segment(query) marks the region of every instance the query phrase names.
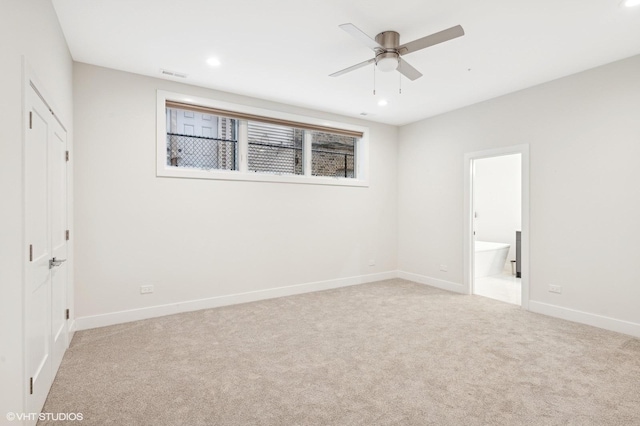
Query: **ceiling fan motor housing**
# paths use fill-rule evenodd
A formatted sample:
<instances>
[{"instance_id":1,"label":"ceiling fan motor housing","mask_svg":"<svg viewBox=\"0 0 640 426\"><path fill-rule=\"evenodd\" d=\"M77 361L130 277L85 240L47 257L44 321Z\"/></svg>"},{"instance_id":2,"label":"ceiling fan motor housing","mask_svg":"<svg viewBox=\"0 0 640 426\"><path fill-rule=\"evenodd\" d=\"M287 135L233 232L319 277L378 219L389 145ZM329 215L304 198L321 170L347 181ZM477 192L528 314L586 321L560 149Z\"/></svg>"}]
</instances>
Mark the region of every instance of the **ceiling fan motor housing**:
<instances>
[{"instance_id":1,"label":"ceiling fan motor housing","mask_svg":"<svg viewBox=\"0 0 640 426\"><path fill-rule=\"evenodd\" d=\"M400 36L398 32L392 31L387 31L380 33L376 36L375 41L385 49L376 49L376 55L375 60L377 67L380 71L387 72L397 69L399 61L399 55L397 48L399 45Z\"/></svg>"},{"instance_id":2,"label":"ceiling fan motor housing","mask_svg":"<svg viewBox=\"0 0 640 426\"><path fill-rule=\"evenodd\" d=\"M391 49L395 50L399 47L400 36L398 32L392 31L384 31L375 36L375 41L386 49Z\"/></svg>"}]
</instances>

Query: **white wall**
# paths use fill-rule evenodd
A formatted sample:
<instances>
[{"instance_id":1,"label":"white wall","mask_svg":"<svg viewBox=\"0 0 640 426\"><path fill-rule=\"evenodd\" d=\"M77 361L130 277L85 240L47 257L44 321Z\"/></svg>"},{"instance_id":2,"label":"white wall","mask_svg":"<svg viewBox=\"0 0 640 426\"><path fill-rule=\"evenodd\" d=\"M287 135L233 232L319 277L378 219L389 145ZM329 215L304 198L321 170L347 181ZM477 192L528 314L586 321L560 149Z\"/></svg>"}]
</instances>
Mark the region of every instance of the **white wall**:
<instances>
[{"instance_id":1,"label":"white wall","mask_svg":"<svg viewBox=\"0 0 640 426\"><path fill-rule=\"evenodd\" d=\"M640 55L406 126L400 129L399 160L399 246L398 261L400 270L460 284L463 280L463 158L465 153L520 144L530 144L530 280L532 301L630 322L640 325L640 269L637 264L640 256L640 191L638 187L638 159L640 155L640 121L638 117L640 93ZM563 294L548 293L550 283L563 286ZM449 272L439 272L438 264L448 264Z\"/></svg>"},{"instance_id":2,"label":"white wall","mask_svg":"<svg viewBox=\"0 0 640 426\"><path fill-rule=\"evenodd\" d=\"M76 157L76 298L79 316L83 317L306 283L379 273L396 270L397 219L396 192L397 128L293 107L84 64L75 63L74 82ZM370 127L370 188L315 185L167 178L158 178L155 171L156 127L156 89L299 114L364 125ZM151 284L156 288L152 295L140 295L139 286ZM376 259L376 266L368 266L368 259Z\"/></svg>"},{"instance_id":3,"label":"white wall","mask_svg":"<svg viewBox=\"0 0 640 426\"><path fill-rule=\"evenodd\" d=\"M26 57L35 73L44 86L51 102L68 129L72 129L72 61L53 8L49 0L3 0L0 4L0 56L2 60L2 77L0 81L0 91L2 98L0 105L0 156L2 163L0 170L0 332L0 423L4 421L6 412L22 412L26 384L23 377L22 292L23 266L27 246L23 240L22 177L23 168L22 147L22 54ZM72 143L72 132L69 130L69 147Z\"/></svg>"},{"instance_id":4,"label":"white wall","mask_svg":"<svg viewBox=\"0 0 640 426\"><path fill-rule=\"evenodd\" d=\"M504 268L508 271L512 270L510 260L516 260L516 231L521 230L521 155L515 154L474 160L473 192L475 217L474 226L477 241L486 241L510 244L510 248Z\"/></svg>"}]
</instances>

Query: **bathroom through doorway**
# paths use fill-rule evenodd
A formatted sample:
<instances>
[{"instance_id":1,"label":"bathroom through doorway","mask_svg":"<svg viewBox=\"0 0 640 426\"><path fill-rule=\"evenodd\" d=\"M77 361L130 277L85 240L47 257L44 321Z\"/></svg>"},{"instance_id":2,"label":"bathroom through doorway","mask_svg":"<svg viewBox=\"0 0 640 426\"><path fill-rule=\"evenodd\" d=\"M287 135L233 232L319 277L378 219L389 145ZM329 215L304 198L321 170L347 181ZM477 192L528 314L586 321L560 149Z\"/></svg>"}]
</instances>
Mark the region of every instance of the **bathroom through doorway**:
<instances>
[{"instance_id":1,"label":"bathroom through doorway","mask_svg":"<svg viewBox=\"0 0 640 426\"><path fill-rule=\"evenodd\" d=\"M522 190L521 177L521 153L474 159L472 163L473 244L473 294L479 295L521 306L522 295L520 250Z\"/></svg>"},{"instance_id":2,"label":"bathroom through doorway","mask_svg":"<svg viewBox=\"0 0 640 426\"><path fill-rule=\"evenodd\" d=\"M529 310L529 210L530 206L529 191L529 144L524 144L464 153L464 222L463 226L464 270L463 292L467 294L475 294L500 300L518 305L525 309Z\"/></svg>"}]
</instances>

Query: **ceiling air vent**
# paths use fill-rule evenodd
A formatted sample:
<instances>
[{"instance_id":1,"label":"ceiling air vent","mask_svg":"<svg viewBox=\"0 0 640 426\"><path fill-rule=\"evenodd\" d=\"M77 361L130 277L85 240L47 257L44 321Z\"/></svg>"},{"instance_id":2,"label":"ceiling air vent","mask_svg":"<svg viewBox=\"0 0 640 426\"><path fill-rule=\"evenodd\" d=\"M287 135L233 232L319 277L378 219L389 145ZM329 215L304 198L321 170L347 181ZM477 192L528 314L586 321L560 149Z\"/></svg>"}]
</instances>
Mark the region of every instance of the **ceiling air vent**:
<instances>
[{"instance_id":1,"label":"ceiling air vent","mask_svg":"<svg viewBox=\"0 0 640 426\"><path fill-rule=\"evenodd\" d=\"M172 71L170 71L165 69L161 69L160 72L164 75L176 77L181 78L186 78L187 76L188 75L183 73Z\"/></svg>"}]
</instances>

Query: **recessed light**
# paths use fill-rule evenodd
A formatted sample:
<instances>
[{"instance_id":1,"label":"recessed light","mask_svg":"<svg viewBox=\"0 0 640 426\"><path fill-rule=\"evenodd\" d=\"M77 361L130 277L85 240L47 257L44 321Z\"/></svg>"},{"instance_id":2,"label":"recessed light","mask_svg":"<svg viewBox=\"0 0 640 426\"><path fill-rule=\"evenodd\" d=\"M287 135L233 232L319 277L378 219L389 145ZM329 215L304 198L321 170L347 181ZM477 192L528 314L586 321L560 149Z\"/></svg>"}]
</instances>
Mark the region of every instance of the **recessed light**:
<instances>
[{"instance_id":1,"label":"recessed light","mask_svg":"<svg viewBox=\"0 0 640 426\"><path fill-rule=\"evenodd\" d=\"M380 106L384 106L388 105L388 101L384 99L380 99L382 100L378 101L378 105Z\"/></svg>"},{"instance_id":2,"label":"recessed light","mask_svg":"<svg viewBox=\"0 0 640 426\"><path fill-rule=\"evenodd\" d=\"M217 67L221 65L221 63L219 59L214 57L212 57L206 60L207 64L213 67Z\"/></svg>"},{"instance_id":3,"label":"recessed light","mask_svg":"<svg viewBox=\"0 0 640 426\"><path fill-rule=\"evenodd\" d=\"M624 0L622 3L623 6L628 7L632 7L640 5L640 0Z\"/></svg>"}]
</instances>

